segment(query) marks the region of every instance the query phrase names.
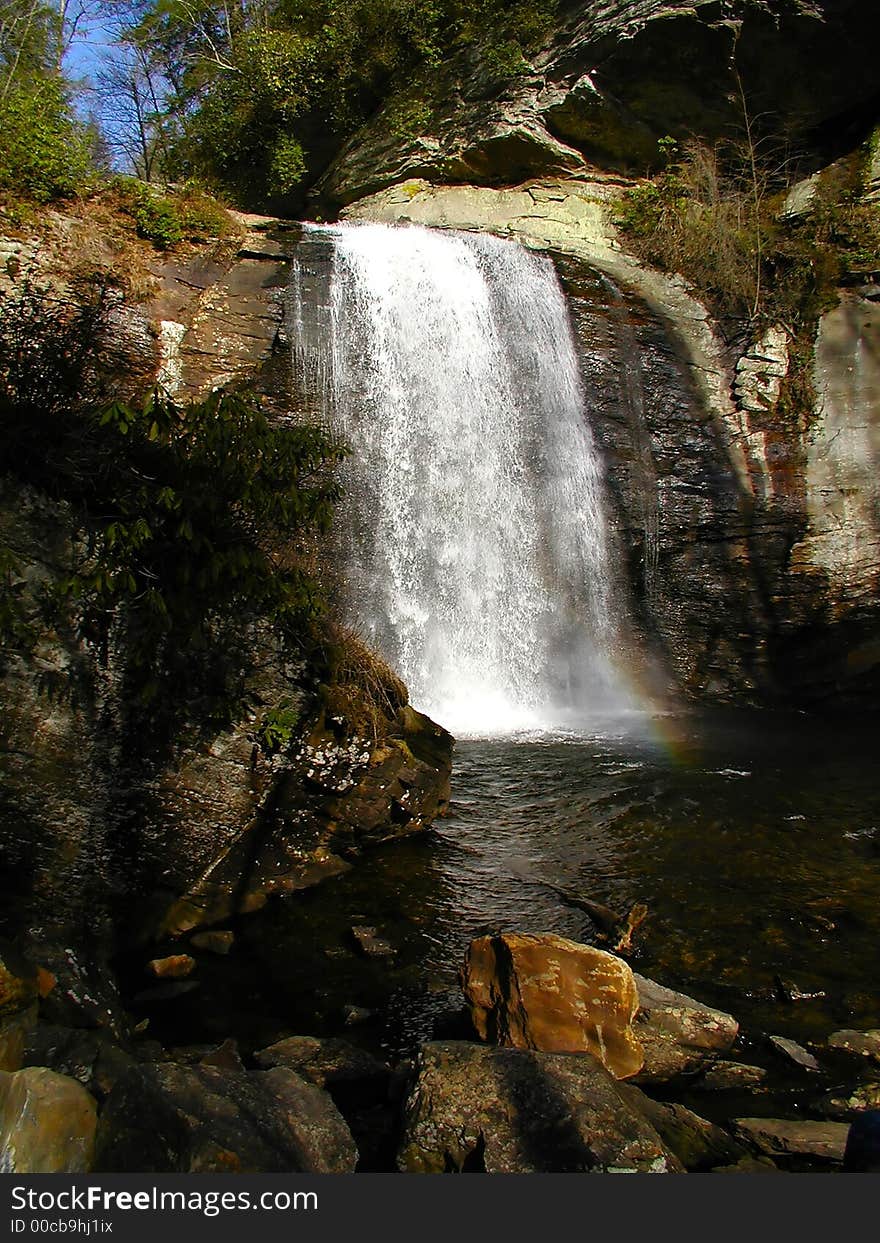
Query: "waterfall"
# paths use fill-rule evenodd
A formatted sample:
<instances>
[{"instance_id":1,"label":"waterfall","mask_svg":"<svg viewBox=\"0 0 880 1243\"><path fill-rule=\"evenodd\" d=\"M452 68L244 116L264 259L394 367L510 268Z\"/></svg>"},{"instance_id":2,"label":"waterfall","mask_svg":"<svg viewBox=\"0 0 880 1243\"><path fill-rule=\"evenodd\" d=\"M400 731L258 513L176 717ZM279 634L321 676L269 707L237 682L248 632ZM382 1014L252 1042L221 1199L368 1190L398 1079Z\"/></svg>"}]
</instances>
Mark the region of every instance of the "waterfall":
<instances>
[{"instance_id":1,"label":"waterfall","mask_svg":"<svg viewBox=\"0 0 880 1243\"><path fill-rule=\"evenodd\" d=\"M352 445L341 524L349 619L405 679L414 705L459 734L543 728L621 707L608 656L615 632L600 462L584 413L584 396L567 306L551 260L512 242L485 235L383 225L308 227L304 246L292 278L292 337L300 387L317 389L319 405ZM326 273L324 300L315 297L322 262Z\"/></svg>"}]
</instances>

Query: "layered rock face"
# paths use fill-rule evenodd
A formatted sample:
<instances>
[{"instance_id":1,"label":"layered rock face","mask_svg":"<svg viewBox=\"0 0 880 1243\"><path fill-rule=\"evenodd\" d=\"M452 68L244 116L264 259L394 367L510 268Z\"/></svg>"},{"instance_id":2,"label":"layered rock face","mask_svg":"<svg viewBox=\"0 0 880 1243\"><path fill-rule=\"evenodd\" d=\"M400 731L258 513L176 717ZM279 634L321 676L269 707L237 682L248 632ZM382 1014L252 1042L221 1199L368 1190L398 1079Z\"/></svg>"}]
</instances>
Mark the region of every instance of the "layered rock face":
<instances>
[{"instance_id":1,"label":"layered rock face","mask_svg":"<svg viewBox=\"0 0 880 1243\"><path fill-rule=\"evenodd\" d=\"M338 206L412 176L448 183L512 185L529 178L582 171L591 165L640 173L658 161L657 139L700 134L710 139L744 131L743 94L750 116L763 118L770 129L799 148L825 154L857 131L877 90L872 38L873 0L695 0L604 0L564 5L556 29L515 75L501 73L482 49L468 48L394 97L348 144L317 188L319 197Z\"/></svg>"}]
</instances>

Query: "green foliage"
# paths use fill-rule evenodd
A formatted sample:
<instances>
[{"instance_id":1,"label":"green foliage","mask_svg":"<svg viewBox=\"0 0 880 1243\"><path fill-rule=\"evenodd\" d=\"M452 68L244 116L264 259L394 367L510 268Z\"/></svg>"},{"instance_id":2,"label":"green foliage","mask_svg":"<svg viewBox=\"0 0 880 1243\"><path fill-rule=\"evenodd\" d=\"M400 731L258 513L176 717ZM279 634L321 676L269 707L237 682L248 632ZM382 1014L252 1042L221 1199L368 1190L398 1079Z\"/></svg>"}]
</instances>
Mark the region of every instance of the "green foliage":
<instances>
[{"instance_id":1,"label":"green foliage","mask_svg":"<svg viewBox=\"0 0 880 1243\"><path fill-rule=\"evenodd\" d=\"M287 749L295 735L295 732L300 720L300 713L288 698L283 700L265 714L255 732L255 738L259 746L268 754L274 754Z\"/></svg>"},{"instance_id":2,"label":"green foliage","mask_svg":"<svg viewBox=\"0 0 880 1243\"><path fill-rule=\"evenodd\" d=\"M117 197L120 207L134 220L138 235L162 250L170 249L186 240L196 242L228 235L231 231L231 223L228 215L214 197L196 187L186 186L161 192L152 186L129 178L118 178L116 184Z\"/></svg>"},{"instance_id":3,"label":"green foliage","mask_svg":"<svg viewBox=\"0 0 880 1243\"><path fill-rule=\"evenodd\" d=\"M55 303L46 292L32 289L0 322L0 454L8 473L68 506L77 526L76 556L49 603L45 623L70 628L100 653L114 653L124 672L125 701L135 706L141 722L166 730L181 711L215 721L227 718L240 701L257 631L264 628L282 648L302 651L322 602L317 586L296 558L296 540L326 528L339 490L331 469L347 450L324 429L271 421L254 397L240 392L216 392L203 401L180 407L158 391L141 400L100 401L121 360L115 359L105 375L95 373L94 359L106 358L109 299L103 289L75 304Z\"/></svg>"},{"instance_id":4,"label":"green foliage","mask_svg":"<svg viewBox=\"0 0 880 1243\"><path fill-rule=\"evenodd\" d=\"M306 171L306 158L301 144L295 138L282 134L277 140L272 153L268 177L268 191L274 196L284 197L290 195L303 181Z\"/></svg>"},{"instance_id":5,"label":"green foliage","mask_svg":"<svg viewBox=\"0 0 880 1243\"><path fill-rule=\"evenodd\" d=\"M85 129L70 118L64 85L56 78L36 77L29 81L13 84L0 102L0 192L42 203L70 196L85 188L90 178L90 141Z\"/></svg>"},{"instance_id":6,"label":"green foliage","mask_svg":"<svg viewBox=\"0 0 880 1243\"><path fill-rule=\"evenodd\" d=\"M171 162L182 175L197 175L231 191L240 201L261 207L271 200L281 211L296 204L304 189L339 149L341 142L405 81L410 84L424 66L439 66L449 55L477 43L492 75L501 81L521 73L527 65L523 55L549 31L558 0L470 0L264 0L232 6L187 0L155 0L139 7L140 19L128 37L170 86L168 105L170 123L162 128L178 135L171 143ZM404 136L417 136L430 113L414 114L399 121Z\"/></svg>"}]
</instances>

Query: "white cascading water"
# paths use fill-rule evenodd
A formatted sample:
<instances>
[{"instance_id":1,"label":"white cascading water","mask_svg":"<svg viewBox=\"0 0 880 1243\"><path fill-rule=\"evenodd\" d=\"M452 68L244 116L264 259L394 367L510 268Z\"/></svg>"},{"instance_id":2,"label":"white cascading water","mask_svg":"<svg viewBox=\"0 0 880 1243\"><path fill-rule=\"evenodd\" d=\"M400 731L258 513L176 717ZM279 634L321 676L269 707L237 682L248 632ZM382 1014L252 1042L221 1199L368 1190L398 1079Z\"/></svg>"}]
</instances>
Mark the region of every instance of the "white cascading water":
<instances>
[{"instance_id":1,"label":"white cascading water","mask_svg":"<svg viewBox=\"0 0 880 1243\"><path fill-rule=\"evenodd\" d=\"M566 302L550 259L493 236L396 226L345 225L309 231L332 242L332 273L321 343L294 341L295 355L323 389L326 414L352 444L342 522L350 621L386 657L406 682L414 705L457 734L483 735L546 728L607 714L624 706L606 657L614 636L600 464L584 414L584 397ZM292 299L295 336L302 325L303 271L294 272Z\"/></svg>"}]
</instances>

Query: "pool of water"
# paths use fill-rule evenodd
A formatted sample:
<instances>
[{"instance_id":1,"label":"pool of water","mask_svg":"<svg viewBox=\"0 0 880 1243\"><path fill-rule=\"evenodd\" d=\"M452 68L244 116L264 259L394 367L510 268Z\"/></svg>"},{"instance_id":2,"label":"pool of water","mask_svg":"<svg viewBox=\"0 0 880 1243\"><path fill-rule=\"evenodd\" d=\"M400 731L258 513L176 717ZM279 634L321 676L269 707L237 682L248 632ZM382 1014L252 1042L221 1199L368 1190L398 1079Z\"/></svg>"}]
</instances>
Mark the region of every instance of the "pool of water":
<instances>
[{"instance_id":1,"label":"pool of water","mask_svg":"<svg viewBox=\"0 0 880 1243\"><path fill-rule=\"evenodd\" d=\"M200 958L198 992L150 1009L153 1032L178 1043L235 1035L251 1047L288 1033L345 1033L347 1006L372 1012L350 1032L392 1056L408 1054L421 1040L461 1031L456 973L468 941L485 928L561 934L579 941L596 940L589 916L562 901L556 886L624 911L637 901L650 908L630 958L635 969L735 1013L748 1033L772 1032L808 1041L841 1026L880 1027L880 788L877 781L877 721L727 712L698 720L658 720L646 731L611 729L592 733L461 741L456 746L451 814L429 834L373 850L347 875L237 921L237 946L229 959ZM370 924L397 950L393 958L367 959L357 949L350 928Z\"/></svg>"}]
</instances>

